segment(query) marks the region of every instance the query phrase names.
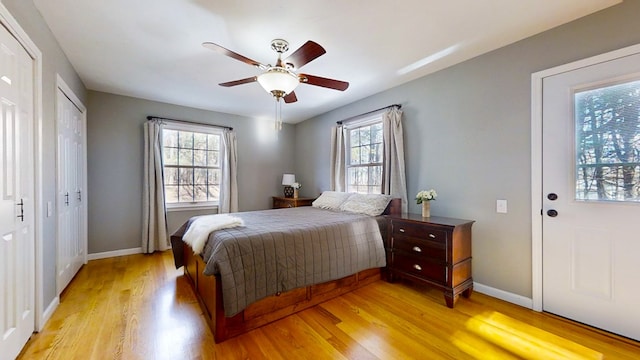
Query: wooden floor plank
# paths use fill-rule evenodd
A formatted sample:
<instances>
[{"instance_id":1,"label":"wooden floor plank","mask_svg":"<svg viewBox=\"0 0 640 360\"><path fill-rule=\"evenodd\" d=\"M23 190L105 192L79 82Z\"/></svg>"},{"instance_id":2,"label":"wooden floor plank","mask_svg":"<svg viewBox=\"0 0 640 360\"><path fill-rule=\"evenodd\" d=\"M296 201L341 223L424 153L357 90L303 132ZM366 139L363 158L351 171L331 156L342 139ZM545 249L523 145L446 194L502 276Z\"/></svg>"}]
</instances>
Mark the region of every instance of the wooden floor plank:
<instances>
[{"instance_id":1,"label":"wooden floor plank","mask_svg":"<svg viewBox=\"0 0 640 360\"><path fill-rule=\"evenodd\" d=\"M61 296L61 302L44 329L29 340L19 359L185 359L204 360L237 359L289 359L293 358L322 359L480 359L571 358L640 359L640 343L547 314L535 312L476 292L469 299L460 298L454 309L446 308L441 292L424 286L402 282L392 284L380 281L307 310L219 344L215 343L191 288L182 276L182 269L175 270L170 252L149 255L135 255L91 261L83 267Z\"/></svg>"},{"instance_id":2,"label":"wooden floor plank","mask_svg":"<svg viewBox=\"0 0 640 360\"><path fill-rule=\"evenodd\" d=\"M325 339L325 341L335 348L344 356L349 359L373 360L378 358L365 347L361 345L337 326L342 321L320 306L317 306L307 311L301 312L298 316L302 318L313 329Z\"/></svg>"}]
</instances>

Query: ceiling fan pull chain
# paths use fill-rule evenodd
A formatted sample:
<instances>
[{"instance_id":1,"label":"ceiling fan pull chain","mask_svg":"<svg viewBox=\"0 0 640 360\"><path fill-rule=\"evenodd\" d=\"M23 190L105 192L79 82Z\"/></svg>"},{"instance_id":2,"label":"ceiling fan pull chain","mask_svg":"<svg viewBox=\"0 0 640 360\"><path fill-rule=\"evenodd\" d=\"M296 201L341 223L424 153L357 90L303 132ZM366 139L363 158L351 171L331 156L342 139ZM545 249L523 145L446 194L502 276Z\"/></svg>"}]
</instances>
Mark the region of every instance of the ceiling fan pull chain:
<instances>
[{"instance_id":1,"label":"ceiling fan pull chain","mask_svg":"<svg viewBox=\"0 0 640 360\"><path fill-rule=\"evenodd\" d=\"M281 130L282 128L282 123L281 108L281 104L278 97L277 99L276 97L275 108L274 130Z\"/></svg>"},{"instance_id":2,"label":"ceiling fan pull chain","mask_svg":"<svg viewBox=\"0 0 640 360\"><path fill-rule=\"evenodd\" d=\"M279 97L277 101L278 111L278 130L282 130L282 103L280 100L280 98Z\"/></svg>"}]
</instances>

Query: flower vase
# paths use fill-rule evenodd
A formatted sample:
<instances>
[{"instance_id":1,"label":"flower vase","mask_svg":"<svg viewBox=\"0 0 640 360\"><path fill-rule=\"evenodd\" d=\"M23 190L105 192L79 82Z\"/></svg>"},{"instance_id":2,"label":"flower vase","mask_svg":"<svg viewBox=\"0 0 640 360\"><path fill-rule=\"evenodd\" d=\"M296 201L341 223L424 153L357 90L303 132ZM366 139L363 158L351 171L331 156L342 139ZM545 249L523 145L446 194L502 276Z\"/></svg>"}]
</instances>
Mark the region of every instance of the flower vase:
<instances>
[{"instance_id":1,"label":"flower vase","mask_svg":"<svg viewBox=\"0 0 640 360\"><path fill-rule=\"evenodd\" d=\"M422 204L422 216L423 218L427 218L430 217L430 202L428 201L423 201Z\"/></svg>"},{"instance_id":2,"label":"flower vase","mask_svg":"<svg viewBox=\"0 0 640 360\"><path fill-rule=\"evenodd\" d=\"M299 199L299 189L294 189L293 198L297 199L298 197Z\"/></svg>"}]
</instances>

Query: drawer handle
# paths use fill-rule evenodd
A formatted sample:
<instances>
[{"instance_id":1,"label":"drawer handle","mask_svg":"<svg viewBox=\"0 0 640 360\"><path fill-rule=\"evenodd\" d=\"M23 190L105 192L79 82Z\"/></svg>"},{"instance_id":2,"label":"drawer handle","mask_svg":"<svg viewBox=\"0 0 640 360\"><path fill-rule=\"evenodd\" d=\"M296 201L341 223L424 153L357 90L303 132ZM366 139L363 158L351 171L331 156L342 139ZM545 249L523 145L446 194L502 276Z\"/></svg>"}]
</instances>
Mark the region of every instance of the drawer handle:
<instances>
[{"instance_id":1,"label":"drawer handle","mask_svg":"<svg viewBox=\"0 0 640 360\"><path fill-rule=\"evenodd\" d=\"M428 236L431 238L436 238L436 235L430 233Z\"/></svg>"},{"instance_id":2,"label":"drawer handle","mask_svg":"<svg viewBox=\"0 0 640 360\"><path fill-rule=\"evenodd\" d=\"M420 247L416 246L415 246L411 249L415 252L421 253L422 251L422 249Z\"/></svg>"},{"instance_id":3,"label":"drawer handle","mask_svg":"<svg viewBox=\"0 0 640 360\"><path fill-rule=\"evenodd\" d=\"M413 267L415 270L422 271L422 267L420 265L416 264L414 264Z\"/></svg>"},{"instance_id":4,"label":"drawer handle","mask_svg":"<svg viewBox=\"0 0 640 360\"><path fill-rule=\"evenodd\" d=\"M401 228L400 227L399 232L400 232L404 233L405 231L405 229Z\"/></svg>"}]
</instances>

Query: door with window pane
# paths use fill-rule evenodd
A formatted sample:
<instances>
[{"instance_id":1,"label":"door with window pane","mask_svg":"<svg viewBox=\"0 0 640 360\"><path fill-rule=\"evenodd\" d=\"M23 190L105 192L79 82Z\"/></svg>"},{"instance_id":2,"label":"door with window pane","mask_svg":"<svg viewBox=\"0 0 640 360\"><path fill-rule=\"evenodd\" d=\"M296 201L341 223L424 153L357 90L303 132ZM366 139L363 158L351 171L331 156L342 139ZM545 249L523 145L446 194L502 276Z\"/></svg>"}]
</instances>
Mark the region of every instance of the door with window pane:
<instances>
[{"instance_id":1,"label":"door with window pane","mask_svg":"<svg viewBox=\"0 0 640 360\"><path fill-rule=\"evenodd\" d=\"M640 218L640 53L547 77L543 82L543 310L629 337L640 340L640 313L638 307L640 295L637 278L640 273L640 233L636 224Z\"/></svg>"},{"instance_id":2,"label":"door with window pane","mask_svg":"<svg viewBox=\"0 0 640 360\"><path fill-rule=\"evenodd\" d=\"M367 194L380 194L382 190L383 141L382 121L349 129L347 134L348 144L347 175L347 192L351 192Z\"/></svg>"}]
</instances>

